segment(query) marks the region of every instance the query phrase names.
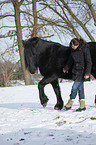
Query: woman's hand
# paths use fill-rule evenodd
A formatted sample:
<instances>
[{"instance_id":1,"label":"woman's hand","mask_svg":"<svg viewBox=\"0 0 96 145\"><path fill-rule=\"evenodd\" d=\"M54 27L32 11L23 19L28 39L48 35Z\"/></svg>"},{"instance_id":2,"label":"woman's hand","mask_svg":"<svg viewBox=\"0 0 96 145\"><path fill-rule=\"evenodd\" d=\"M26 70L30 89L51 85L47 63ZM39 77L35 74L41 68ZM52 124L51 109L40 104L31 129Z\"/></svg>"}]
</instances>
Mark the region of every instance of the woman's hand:
<instances>
[{"instance_id":1,"label":"woman's hand","mask_svg":"<svg viewBox=\"0 0 96 145\"><path fill-rule=\"evenodd\" d=\"M89 78L89 75L85 75L84 78L87 79Z\"/></svg>"},{"instance_id":2,"label":"woman's hand","mask_svg":"<svg viewBox=\"0 0 96 145\"><path fill-rule=\"evenodd\" d=\"M63 67L63 72L66 73L68 73L68 71L66 71Z\"/></svg>"}]
</instances>

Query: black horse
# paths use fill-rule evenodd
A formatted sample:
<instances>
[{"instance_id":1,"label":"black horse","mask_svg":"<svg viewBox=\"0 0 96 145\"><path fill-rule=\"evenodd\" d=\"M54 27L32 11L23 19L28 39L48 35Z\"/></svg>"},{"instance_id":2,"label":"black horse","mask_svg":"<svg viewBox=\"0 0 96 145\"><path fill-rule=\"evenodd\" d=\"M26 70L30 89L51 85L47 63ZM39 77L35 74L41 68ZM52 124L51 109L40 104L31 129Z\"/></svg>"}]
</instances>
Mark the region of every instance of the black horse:
<instances>
[{"instance_id":1,"label":"black horse","mask_svg":"<svg viewBox=\"0 0 96 145\"><path fill-rule=\"evenodd\" d=\"M61 110L63 106L63 101L61 95L60 89L58 81L58 78L71 79L72 79L72 68L67 72L69 73L63 73L63 69L67 61L70 54L71 49L68 47L67 47L55 42L47 41L37 37L33 37L35 38L31 38L26 41L21 41L23 42L24 50L25 64L31 74L34 74L37 68L39 68L40 72L43 77L43 79L38 83L39 95L41 103L44 106L42 107L46 107L48 100L48 99L44 92L44 88L47 84L51 83L57 98L57 102L54 108L55 109ZM88 44L89 46L92 59L92 69L91 73L96 79L96 42L89 42Z\"/></svg>"}]
</instances>

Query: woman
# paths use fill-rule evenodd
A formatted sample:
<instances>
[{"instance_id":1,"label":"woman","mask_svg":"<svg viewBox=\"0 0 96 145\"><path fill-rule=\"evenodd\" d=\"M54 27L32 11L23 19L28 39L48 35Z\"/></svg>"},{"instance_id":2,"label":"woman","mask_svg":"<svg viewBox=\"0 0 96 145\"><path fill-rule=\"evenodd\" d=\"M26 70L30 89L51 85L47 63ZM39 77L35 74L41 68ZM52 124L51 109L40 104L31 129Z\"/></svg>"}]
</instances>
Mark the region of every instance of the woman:
<instances>
[{"instance_id":1,"label":"woman","mask_svg":"<svg viewBox=\"0 0 96 145\"><path fill-rule=\"evenodd\" d=\"M90 53L89 48L87 46L86 42L82 39L75 38L71 40L70 45L70 46L72 49L70 56L66 65L63 69L63 72L66 73L67 73L70 67L72 66L72 77L74 81L71 91L70 98L68 102L65 106L65 110L67 110L71 109L73 103L75 98L76 98L77 92L79 96L80 107L75 111L82 111L86 110L85 103L84 86L84 80L86 80L90 78L91 67L92 65Z\"/></svg>"}]
</instances>

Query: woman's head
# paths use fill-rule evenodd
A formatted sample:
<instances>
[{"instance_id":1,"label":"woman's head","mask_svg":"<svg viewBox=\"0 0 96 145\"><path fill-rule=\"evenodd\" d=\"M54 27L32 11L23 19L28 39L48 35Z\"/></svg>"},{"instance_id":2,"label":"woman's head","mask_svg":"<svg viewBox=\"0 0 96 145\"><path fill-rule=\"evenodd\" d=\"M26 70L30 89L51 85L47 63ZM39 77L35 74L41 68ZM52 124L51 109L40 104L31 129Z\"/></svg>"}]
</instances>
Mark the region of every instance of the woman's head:
<instances>
[{"instance_id":1,"label":"woman's head","mask_svg":"<svg viewBox=\"0 0 96 145\"><path fill-rule=\"evenodd\" d=\"M83 39L73 38L70 43L70 47L73 49L78 49L76 48L80 45L86 44L86 43Z\"/></svg>"}]
</instances>

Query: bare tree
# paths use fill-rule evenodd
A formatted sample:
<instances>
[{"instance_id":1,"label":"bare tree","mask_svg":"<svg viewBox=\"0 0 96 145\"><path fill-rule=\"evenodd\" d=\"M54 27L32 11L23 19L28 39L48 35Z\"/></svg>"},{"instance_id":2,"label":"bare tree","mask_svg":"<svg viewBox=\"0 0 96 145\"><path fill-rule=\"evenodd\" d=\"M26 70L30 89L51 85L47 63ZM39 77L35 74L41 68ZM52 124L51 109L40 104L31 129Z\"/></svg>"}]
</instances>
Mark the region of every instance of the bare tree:
<instances>
[{"instance_id":1,"label":"bare tree","mask_svg":"<svg viewBox=\"0 0 96 145\"><path fill-rule=\"evenodd\" d=\"M49 1L43 1L39 4L43 5L47 9L49 9L50 13L50 15L46 17L42 16L44 15L42 14L39 15L41 19L42 19L46 22L51 24L50 25L56 28L57 28L61 33L60 28L62 28L62 32L66 33L64 34L68 33L77 37L83 37L81 33L80 35L80 29L82 30L91 41L95 41L95 39L91 32L88 28L87 25L89 21L93 19L95 25L95 18L96 16L95 11L91 2L91 0L75 0L70 1L66 0L66 3L65 0L59 0L61 1L55 0L51 1L51 0ZM90 11L89 9L90 6ZM58 19L53 19L56 18ZM90 1L90 3L88 2ZM49 17L50 16L52 17Z\"/></svg>"},{"instance_id":2,"label":"bare tree","mask_svg":"<svg viewBox=\"0 0 96 145\"><path fill-rule=\"evenodd\" d=\"M66 9L67 9L71 17L75 20L77 24L79 24L88 36L90 39L90 40L95 41L95 40L87 28L79 18L75 15L67 4L64 0L61 0L61 1Z\"/></svg>"},{"instance_id":3,"label":"bare tree","mask_svg":"<svg viewBox=\"0 0 96 145\"><path fill-rule=\"evenodd\" d=\"M6 60L4 57L4 54L5 56L7 52L10 56L11 54L11 53L5 51L5 52L1 54L2 60L0 63L0 86L7 87L10 80L14 79L14 71L16 67L19 62L19 61L14 64L15 63L11 63L10 58L10 57Z\"/></svg>"},{"instance_id":4,"label":"bare tree","mask_svg":"<svg viewBox=\"0 0 96 145\"><path fill-rule=\"evenodd\" d=\"M25 68L24 58L23 53L22 38L22 28L27 28L28 26L21 26L20 18L20 14L21 12L20 7L21 7L24 0L18 1L20 0L11 0L13 1L3 1L0 3L0 7L3 8L5 5L10 4L12 5L13 4L14 9L13 12L2 12L4 13L0 15L0 19L8 18L11 17L15 18L16 29L15 30L15 26L10 26L4 25L1 27L0 28L1 29L8 28L6 33L5 34L1 34L0 37L1 38L13 38L14 36L14 40L16 36L16 40L14 44L14 41L11 47L10 45L10 48L13 48L18 45L20 57L22 68L22 69L24 73L25 84L34 84L34 75L31 75ZM32 13L31 18L35 18L34 19L32 24L32 19L30 22L30 18L29 21L30 23L31 21L31 26L28 27L31 28L32 28L31 30L31 37L36 36L37 34L37 28L38 30L37 26L38 28L37 23L37 15L36 6L36 2L37 1L33 0L34 1L29 3L29 1L27 1L27 5L31 5L32 3L32 7L31 12ZM11 29L13 28L14 30ZM33 29L33 33L32 30L32 29ZM13 2L11 3L9 2Z\"/></svg>"}]
</instances>

